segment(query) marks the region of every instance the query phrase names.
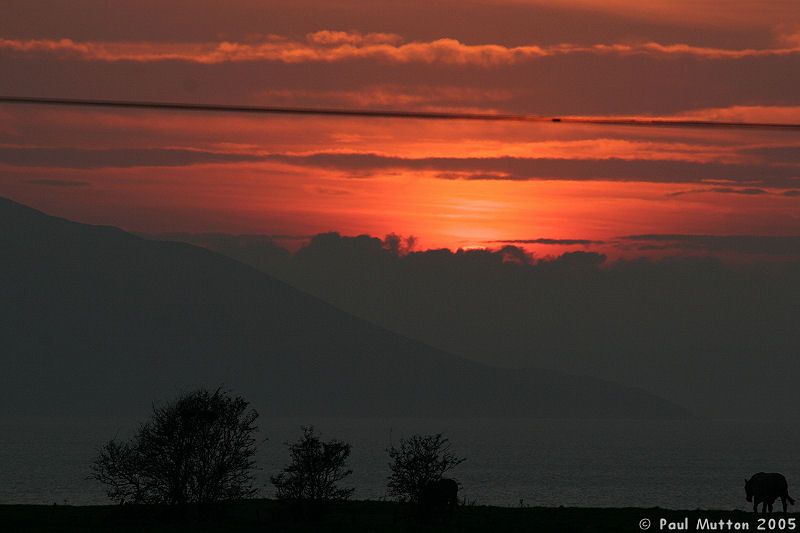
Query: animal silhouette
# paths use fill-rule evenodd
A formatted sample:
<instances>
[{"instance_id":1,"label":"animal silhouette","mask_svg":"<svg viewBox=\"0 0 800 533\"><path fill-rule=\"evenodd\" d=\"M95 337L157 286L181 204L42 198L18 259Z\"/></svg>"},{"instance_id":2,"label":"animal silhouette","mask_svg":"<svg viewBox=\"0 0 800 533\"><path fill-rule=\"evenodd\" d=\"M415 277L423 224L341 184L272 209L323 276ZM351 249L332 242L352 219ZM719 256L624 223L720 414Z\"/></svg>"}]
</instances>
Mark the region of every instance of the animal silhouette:
<instances>
[{"instance_id":1,"label":"animal silhouette","mask_svg":"<svg viewBox=\"0 0 800 533\"><path fill-rule=\"evenodd\" d=\"M766 514L773 511L773 504L776 499L780 497L782 504L783 512L787 513L787 501L794 506L795 500L788 495L788 484L785 477L779 473L768 473L760 472L753 475L749 480L745 480L745 486L746 498L748 502L753 502L753 508L754 512L758 512L758 504L762 503L762 513Z\"/></svg>"}]
</instances>

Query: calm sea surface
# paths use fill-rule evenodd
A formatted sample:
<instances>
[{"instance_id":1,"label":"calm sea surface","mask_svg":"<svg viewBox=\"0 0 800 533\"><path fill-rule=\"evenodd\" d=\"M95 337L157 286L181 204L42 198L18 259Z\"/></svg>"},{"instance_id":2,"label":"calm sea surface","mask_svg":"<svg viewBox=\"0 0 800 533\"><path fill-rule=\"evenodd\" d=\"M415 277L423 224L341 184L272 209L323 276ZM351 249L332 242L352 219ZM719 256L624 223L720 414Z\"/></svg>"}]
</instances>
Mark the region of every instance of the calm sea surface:
<instances>
[{"instance_id":1,"label":"calm sea surface","mask_svg":"<svg viewBox=\"0 0 800 533\"><path fill-rule=\"evenodd\" d=\"M287 462L288 453L283 442L299 438L301 424L312 423L325 438L341 438L353 445L350 467L354 470L350 484L356 487L355 499L379 499L385 497L389 445L413 433L442 433L451 440L452 450L468 459L451 474L462 483L461 495L478 504L548 506L629 506L677 508L747 509L743 488L744 478L758 471L780 471L789 478L790 493L800 500L800 422L703 420L697 421L453 420L376 419L327 419L311 420L261 419L258 480L264 497L273 495L267 480ZM102 486L86 478L97 448L108 438L128 436L136 427L135 419L28 419L0 420L0 503L89 504L107 502Z\"/></svg>"}]
</instances>

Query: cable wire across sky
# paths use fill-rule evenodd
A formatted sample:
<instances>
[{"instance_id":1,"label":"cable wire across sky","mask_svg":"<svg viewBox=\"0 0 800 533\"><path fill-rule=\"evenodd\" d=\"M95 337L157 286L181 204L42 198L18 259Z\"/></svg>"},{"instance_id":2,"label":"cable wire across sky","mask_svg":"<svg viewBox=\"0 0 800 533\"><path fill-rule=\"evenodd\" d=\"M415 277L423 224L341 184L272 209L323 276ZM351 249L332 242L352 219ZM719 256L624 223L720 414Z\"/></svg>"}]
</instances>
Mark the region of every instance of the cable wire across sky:
<instances>
[{"instance_id":1,"label":"cable wire across sky","mask_svg":"<svg viewBox=\"0 0 800 533\"><path fill-rule=\"evenodd\" d=\"M299 115L345 117L431 120L458 120L479 121L583 124L593 125L648 127L758 129L767 130L800 131L800 123L751 122L656 118L558 116L522 114L507 114L390 110L349 109L343 108L285 107L269 106L214 104L92 99L28 97L24 96L0 96L0 104L13 104L105 108L158 110L169 111L250 114Z\"/></svg>"}]
</instances>

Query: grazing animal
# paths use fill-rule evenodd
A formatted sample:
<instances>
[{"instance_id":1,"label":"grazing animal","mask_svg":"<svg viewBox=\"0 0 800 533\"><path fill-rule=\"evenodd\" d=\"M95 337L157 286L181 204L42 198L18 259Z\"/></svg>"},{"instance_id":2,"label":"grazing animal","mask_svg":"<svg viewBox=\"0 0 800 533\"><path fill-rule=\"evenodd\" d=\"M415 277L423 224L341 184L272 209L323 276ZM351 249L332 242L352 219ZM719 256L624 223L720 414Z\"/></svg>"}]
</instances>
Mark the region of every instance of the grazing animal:
<instances>
[{"instance_id":1,"label":"grazing animal","mask_svg":"<svg viewBox=\"0 0 800 533\"><path fill-rule=\"evenodd\" d=\"M442 478L442 479L430 481L424 488L420 496L419 504L422 517L424 521L433 521L438 518L447 521L452 517L452 514L457 507L458 503L458 483L452 479Z\"/></svg>"},{"instance_id":2,"label":"grazing animal","mask_svg":"<svg viewBox=\"0 0 800 533\"><path fill-rule=\"evenodd\" d=\"M758 512L758 504L762 503L762 513L773 512L773 504L776 499L780 497L782 503L783 513L787 513L787 501L794 506L795 500L788 495L788 485L784 475L777 473L768 473L760 472L753 475L749 480L745 480L745 486L746 498L748 502L753 502L753 508L754 512Z\"/></svg>"}]
</instances>

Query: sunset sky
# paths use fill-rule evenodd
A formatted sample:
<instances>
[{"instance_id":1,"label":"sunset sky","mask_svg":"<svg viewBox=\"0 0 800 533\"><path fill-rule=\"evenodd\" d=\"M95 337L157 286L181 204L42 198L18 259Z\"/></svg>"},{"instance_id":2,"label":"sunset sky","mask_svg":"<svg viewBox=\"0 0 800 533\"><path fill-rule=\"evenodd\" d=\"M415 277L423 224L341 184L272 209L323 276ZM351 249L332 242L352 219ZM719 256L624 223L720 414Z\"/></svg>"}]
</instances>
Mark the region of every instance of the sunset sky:
<instances>
[{"instance_id":1,"label":"sunset sky","mask_svg":"<svg viewBox=\"0 0 800 533\"><path fill-rule=\"evenodd\" d=\"M512 242L541 255L592 249L612 256L700 252L800 258L800 134L796 131L614 127L586 125L238 115L0 105L0 195L72 219L150 233L195 232L272 234L290 247L319 232L416 235L421 248L495 247ZM463 111L585 116L659 117L800 123L800 10L794 1L475 0L471 1L298 0L54 1L5 0L0 26L0 95L425 111Z\"/></svg>"}]
</instances>

